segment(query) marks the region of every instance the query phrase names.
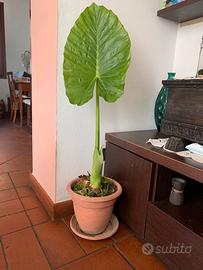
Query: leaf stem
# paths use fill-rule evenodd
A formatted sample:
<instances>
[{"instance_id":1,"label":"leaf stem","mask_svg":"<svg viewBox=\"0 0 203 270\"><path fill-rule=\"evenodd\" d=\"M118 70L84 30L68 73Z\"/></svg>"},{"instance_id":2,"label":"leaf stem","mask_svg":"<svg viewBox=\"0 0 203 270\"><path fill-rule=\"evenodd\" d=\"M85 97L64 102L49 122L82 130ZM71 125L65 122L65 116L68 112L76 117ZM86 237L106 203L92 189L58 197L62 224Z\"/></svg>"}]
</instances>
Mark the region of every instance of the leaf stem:
<instances>
[{"instance_id":1,"label":"leaf stem","mask_svg":"<svg viewBox=\"0 0 203 270\"><path fill-rule=\"evenodd\" d=\"M96 85L96 123L95 138L95 150L96 148L99 152L100 150L100 109L99 94L98 84L98 80L97 78Z\"/></svg>"},{"instance_id":2,"label":"leaf stem","mask_svg":"<svg viewBox=\"0 0 203 270\"><path fill-rule=\"evenodd\" d=\"M95 146L93 156L93 161L91 174L90 179L90 184L93 189L97 189L101 186L102 178L103 159L103 154L101 149L100 148L100 101L98 80L97 78L96 85L96 119L95 138Z\"/></svg>"}]
</instances>

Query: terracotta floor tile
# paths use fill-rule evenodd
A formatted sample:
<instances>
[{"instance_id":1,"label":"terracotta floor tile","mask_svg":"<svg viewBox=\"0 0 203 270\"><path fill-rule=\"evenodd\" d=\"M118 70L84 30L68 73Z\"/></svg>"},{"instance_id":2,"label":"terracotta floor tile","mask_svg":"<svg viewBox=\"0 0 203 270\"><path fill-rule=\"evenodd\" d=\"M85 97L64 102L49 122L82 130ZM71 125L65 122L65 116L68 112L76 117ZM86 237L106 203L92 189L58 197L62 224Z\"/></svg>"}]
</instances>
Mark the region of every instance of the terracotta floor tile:
<instances>
[{"instance_id":1,"label":"terracotta floor tile","mask_svg":"<svg viewBox=\"0 0 203 270\"><path fill-rule=\"evenodd\" d=\"M8 147L11 145L7 146L9 145L5 145L5 148L1 147L0 156L0 162L1 164L6 162L16 157L23 152L22 151L22 150L19 149L19 150L12 148L14 147Z\"/></svg>"},{"instance_id":2,"label":"terracotta floor tile","mask_svg":"<svg viewBox=\"0 0 203 270\"><path fill-rule=\"evenodd\" d=\"M14 171L10 165L7 164L9 163L2 163L4 164L0 164L0 174L4 173L8 173L9 172Z\"/></svg>"},{"instance_id":3,"label":"terracotta floor tile","mask_svg":"<svg viewBox=\"0 0 203 270\"><path fill-rule=\"evenodd\" d=\"M142 251L142 244L134 237L130 237L116 244L119 249L128 259L131 263L136 269L137 270L168 270L168 268L156 257L152 255L144 255Z\"/></svg>"},{"instance_id":4,"label":"terracotta floor tile","mask_svg":"<svg viewBox=\"0 0 203 270\"><path fill-rule=\"evenodd\" d=\"M33 196L34 194L33 190L28 186L24 186L20 187L17 187L16 189L19 196L20 197L24 197Z\"/></svg>"},{"instance_id":5,"label":"terracotta floor tile","mask_svg":"<svg viewBox=\"0 0 203 270\"><path fill-rule=\"evenodd\" d=\"M96 241L92 241L80 238L81 237L75 236L83 249L89 254L90 253L98 250L108 246L112 244L112 239L110 238L104 240Z\"/></svg>"},{"instance_id":6,"label":"terracotta floor tile","mask_svg":"<svg viewBox=\"0 0 203 270\"><path fill-rule=\"evenodd\" d=\"M27 209L27 213L33 225L36 225L44 222L49 220L49 217L45 210L41 207L39 207L34 209L28 210Z\"/></svg>"},{"instance_id":7,"label":"terracotta floor tile","mask_svg":"<svg viewBox=\"0 0 203 270\"><path fill-rule=\"evenodd\" d=\"M50 268L45 256L31 228L30 228L17 232L4 236L3 236L2 240L8 264L8 269L11 270L50 270Z\"/></svg>"},{"instance_id":8,"label":"terracotta floor tile","mask_svg":"<svg viewBox=\"0 0 203 270\"><path fill-rule=\"evenodd\" d=\"M1 244L0 245L0 269L2 270L6 270L7 268L6 269L6 264L3 252Z\"/></svg>"},{"instance_id":9,"label":"terracotta floor tile","mask_svg":"<svg viewBox=\"0 0 203 270\"><path fill-rule=\"evenodd\" d=\"M119 224L119 228L116 234L112 237L115 240L113 241L118 241L128 236L133 235L133 233L128 226L121 222Z\"/></svg>"},{"instance_id":10,"label":"terracotta floor tile","mask_svg":"<svg viewBox=\"0 0 203 270\"><path fill-rule=\"evenodd\" d=\"M5 172L17 171L22 170L26 170L30 171L32 167L31 161L32 157L31 158L32 139L31 135L26 131L23 129L19 128L19 124L16 125L12 123L7 119L3 120L1 120L0 127L1 130L0 135L0 173ZM2 124L2 121L4 121L5 125Z\"/></svg>"},{"instance_id":11,"label":"terracotta floor tile","mask_svg":"<svg viewBox=\"0 0 203 270\"><path fill-rule=\"evenodd\" d=\"M15 190L16 189L7 189L9 190L4 190L0 191L0 203L3 202L11 200L18 199L18 196Z\"/></svg>"},{"instance_id":12,"label":"terracotta floor tile","mask_svg":"<svg viewBox=\"0 0 203 270\"><path fill-rule=\"evenodd\" d=\"M35 195L33 195L29 197L25 197L21 198L21 201L23 205L26 210L36 208L41 206L41 203L40 202Z\"/></svg>"},{"instance_id":13,"label":"terracotta floor tile","mask_svg":"<svg viewBox=\"0 0 203 270\"><path fill-rule=\"evenodd\" d=\"M19 199L15 200L9 201L1 203L0 204L0 217L16 213L20 212L24 210L22 205Z\"/></svg>"},{"instance_id":14,"label":"terracotta floor tile","mask_svg":"<svg viewBox=\"0 0 203 270\"><path fill-rule=\"evenodd\" d=\"M10 176L13 182L16 187L25 186L29 184L30 174L27 172L13 172L15 173L10 173Z\"/></svg>"},{"instance_id":15,"label":"terracotta floor tile","mask_svg":"<svg viewBox=\"0 0 203 270\"><path fill-rule=\"evenodd\" d=\"M77 240L80 244L83 249L89 254L90 253L98 250L108 246L112 244L113 242L111 238L106 239L104 240L96 241L92 241L81 238L76 235L74 235ZM70 222L71 216L70 216L65 219L65 222L70 229Z\"/></svg>"},{"instance_id":16,"label":"terracotta floor tile","mask_svg":"<svg viewBox=\"0 0 203 270\"><path fill-rule=\"evenodd\" d=\"M129 270L133 269L113 248L108 248L98 253L94 253L89 256L86 257L79 260L68 265L58 269L59 270L96 270ZM150 270L152 269L147 269Z\"/></svg>"},{"instance_id":17,"label":"terracotta floor tile","mask_svg":"<svg viewBox=\"0 0 203 270\"><path fill-rule=\"evenodd\" d=\"M8 174L1 174L0 177L0 190L4 190L8 189L13 188L13 185Z\"/></svg>"},{"instance_id":18,"label":"terracotta floor tile","mask_svg":"<svg viewBox=\"0 0 203 270\"><path fill-rule=\"evenodd\" d=\"M58 267L70 262L71 261L81 257L85 255L84 251L81 249L77 242L69 231L65 224L61 222L50 222L35 226L35 230L42 245L53 267Z\"/></svg>"},{"instance_id":19,"label":"terracotta floor tile","mask_svg":"<svg viewBox=\"0 0 203 270\"><path fill-rule=\"evenodd\" d=\"M23 229L27 227L31 226L31 225L25 213L26 212L22 212L16 214L10 215L3 217L0 218L0 236Z\"/></svg>"},{"instance_id":20,"label":"terracotta floor tile","mask_svg":"<svg viewBox=\"0 0 203 270\"><path fill-rule=\"evenodd\" d=\"M0 173L4 173L18 171L27 171L31 172L32 170L32 159L31 155L26 153L27 154L22 154L11 160L10 160L7 162L0 165Z\"/></svg>"}]
</instances>

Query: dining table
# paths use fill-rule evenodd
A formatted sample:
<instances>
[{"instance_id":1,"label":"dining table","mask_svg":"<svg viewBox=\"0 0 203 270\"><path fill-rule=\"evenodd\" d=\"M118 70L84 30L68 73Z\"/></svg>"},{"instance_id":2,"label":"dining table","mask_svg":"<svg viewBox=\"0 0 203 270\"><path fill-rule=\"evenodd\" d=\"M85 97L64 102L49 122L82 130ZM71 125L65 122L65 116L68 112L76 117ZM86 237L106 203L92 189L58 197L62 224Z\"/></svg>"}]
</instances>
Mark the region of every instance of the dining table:
<instances>
[{"instance_id":1,"label":"dining table","mask_svg":"<svg viewBox=\"0 0 203 270\"><path fill-rule=\"evenodd\" d=\"M22 127L23 123L23 96L24 94L30 97L31 99L31 91L32 89L31 84L31 80L28 78L20 78L15 80L15 89L19 91L19 98L20 120L20 127Z\"/></svg>"}]
</instances>

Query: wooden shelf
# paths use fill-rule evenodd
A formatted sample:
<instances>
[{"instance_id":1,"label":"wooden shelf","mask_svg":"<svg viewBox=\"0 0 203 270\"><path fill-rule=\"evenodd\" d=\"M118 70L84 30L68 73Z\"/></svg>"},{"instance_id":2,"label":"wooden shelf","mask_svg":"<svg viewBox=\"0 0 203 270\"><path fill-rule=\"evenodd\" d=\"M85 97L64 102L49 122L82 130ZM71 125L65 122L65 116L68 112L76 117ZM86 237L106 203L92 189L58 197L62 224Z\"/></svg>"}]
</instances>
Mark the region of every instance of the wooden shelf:
<instances>
[{"instance_id":1,"label":"wooden shelf","mask_svg":"<svg viewBox=\"0 0 203 270\"><path fill-rule=\"evenodd\" d=\"M186 195L185 202L182 206L175 206L170 203L168 198L165 199L160 201L154 202L153 204L168 215L172 217L176 220L195 233L202 237L203 237L203 188L200 187L199 190L193 190L193 188L192 187L189 191L190 195Z\"/></svg>"},{"instance_id":2,"label":"wooden shelf","mask_svg":"<svg viewBox=\"0 0 203 270\"><path fill-rule=\"evenodd\" d=\"M166 19L174 21L179 23L184 22L202 17L203 17L203 0L186 0L182 2L172 6L162 9L157 12L157 16L162 17Z\"/></svg>"},{"instance_id":3,"label":"wooden shelf","mask_svg":"<svg viewBox=\"0 0 203 270\"><path fill-rule=\"evenodd\" d=\"M156 192L152 200L152 204L182 224L189 229L202 237L203 237L203 184L197 182L192 179L179 174L175 171L170 170L162 166L159 166L157 171L156 188ZM171 191L172 186L171 181L173 177L179 177L185 179L187 183L184 192L184 204L180 206L174 206L169 202L169 198Z\"/></svg>"}]
</instances>

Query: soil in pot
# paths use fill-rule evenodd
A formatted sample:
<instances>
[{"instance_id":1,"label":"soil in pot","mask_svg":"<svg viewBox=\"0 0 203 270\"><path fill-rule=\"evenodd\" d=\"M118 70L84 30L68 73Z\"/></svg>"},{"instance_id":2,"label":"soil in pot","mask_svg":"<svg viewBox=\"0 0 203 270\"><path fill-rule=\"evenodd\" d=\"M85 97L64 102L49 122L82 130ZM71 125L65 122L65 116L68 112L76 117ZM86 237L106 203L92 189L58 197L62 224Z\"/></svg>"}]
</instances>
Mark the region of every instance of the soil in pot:
<instances>
[{"instance_id":1,"label":"soil in pot","mask_svg":"<svg viewBox=\"0 0 203 270\"><path fill-rule=\"evenodd\" d=\"M73 187L73 191L78 194L83 196L94 197L102 197L110 195L116 192L117 188L112 179L107 178L103 177L103 180L101 184L101 187L96 189L93 189L90 184L90 176L84 175L80 176L79 175L79 179Z\"/></svg>"}]
</instances>

